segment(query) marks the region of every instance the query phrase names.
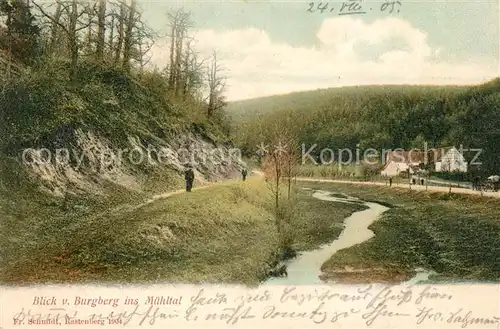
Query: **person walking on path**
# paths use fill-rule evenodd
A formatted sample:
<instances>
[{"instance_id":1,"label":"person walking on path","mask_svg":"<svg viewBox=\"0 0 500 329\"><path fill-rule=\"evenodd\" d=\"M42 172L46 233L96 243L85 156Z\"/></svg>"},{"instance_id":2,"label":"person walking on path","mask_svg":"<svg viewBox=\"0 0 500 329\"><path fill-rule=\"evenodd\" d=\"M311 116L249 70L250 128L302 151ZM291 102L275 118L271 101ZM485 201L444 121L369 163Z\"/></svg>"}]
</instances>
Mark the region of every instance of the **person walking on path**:
<instances>
[{"instance_id":1,"label":"person walking on path","mask_svg":"<svg viewBox=\"0 0 500 329\"><path fill-rule=\"evenodd\" d=\"M248 172L246 168L243 168L241 172L243 181L245 181L247 176Z\"/></svg>"},{"instance_id":2,"label":"person walking on path","mask_svg":"<svg viewBox=\"0 0 500 329\"><path fill-rule=\"evenodd\" d=\"M187 165L187 169L185 171L186 189L187 192L191 192L193 184L194 178L194 173L192 168L191 165Z\"/></svg>"},{"instance_id":3,"label":"person walking on path","mask_svg":"<svg viewBox=\"0 0 500 329\"><path fill-rule=\"evenodd\" d=\"M392 178L393 177L389 178L389 186L392 186Z\"/></svg>"}]
</instances>

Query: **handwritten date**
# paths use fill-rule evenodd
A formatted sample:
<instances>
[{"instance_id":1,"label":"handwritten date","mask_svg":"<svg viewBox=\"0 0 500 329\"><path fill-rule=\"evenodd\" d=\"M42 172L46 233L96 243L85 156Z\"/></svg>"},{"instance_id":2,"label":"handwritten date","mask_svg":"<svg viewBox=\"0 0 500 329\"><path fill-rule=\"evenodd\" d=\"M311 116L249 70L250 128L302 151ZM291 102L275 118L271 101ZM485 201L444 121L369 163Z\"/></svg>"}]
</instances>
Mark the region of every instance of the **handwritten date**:
<instances>
[{"instance_id":1,"label":"handwritten date","mask_svg":"<svg viewBox=\"0 0 500 329\"><path fill-rule=\"evenodd\" d=\"M341 3L335 2L312 2L308 3L308 7L306 11L312 13L322 13L338 11L338 15L354 15L365 14L369 11L373 10L372 6L369 8L363 4L363 0L348 0ZM401 1L395 0L386 0L380 5L379 12L385 12L391 14L394 12L399 13L402 5Z\"/></svg>"}]
</instances>

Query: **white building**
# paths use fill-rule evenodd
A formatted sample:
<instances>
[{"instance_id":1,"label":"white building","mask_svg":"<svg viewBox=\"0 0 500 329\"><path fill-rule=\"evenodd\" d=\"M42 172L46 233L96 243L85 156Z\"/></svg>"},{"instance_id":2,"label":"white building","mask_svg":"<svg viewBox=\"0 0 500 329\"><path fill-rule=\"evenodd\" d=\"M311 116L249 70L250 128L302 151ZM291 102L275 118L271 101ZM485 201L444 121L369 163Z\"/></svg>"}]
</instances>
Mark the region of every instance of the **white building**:
<instances>
[{"instance_id":1,"label":"white building","mask_svg":"<svg viewBox=\"0 0 500 329\"><path fill-rule=\"evenodd\" d=\"M393 161L386 164L386 165L381 172L382 177L383 176L397 176L402 172L408 172L408 168L410 173L411 174L415 173L411 167L411 166L418 165L418 164L409 164L402 162L395 162Z\"/></svg>"},{"instance_id":2,"label":"white building","mask_svg":"<svg viewBox=\"0 0 500 329\"><path fill-rule=\"evenodd\" d=\"M425 156L424 152L414 151L392 151L386 155L386 160L385 165L381 173L382 176L398 176L400 173L409 171L410 175L414 173L412 167L416 167L425 160Z\"/></svg>"},{"instance_id":3,"label":"white building","mask_svg":"<svg viewBox=\"0 0 500 329\"><path fill-rule=\"evenodd\" d=\"M434 170L437 172L467 172L468 168L468 164L464 157L456 147L448 147L435 150L435 159L433 159L435 166Z\"/></svg>"}]
</instances>

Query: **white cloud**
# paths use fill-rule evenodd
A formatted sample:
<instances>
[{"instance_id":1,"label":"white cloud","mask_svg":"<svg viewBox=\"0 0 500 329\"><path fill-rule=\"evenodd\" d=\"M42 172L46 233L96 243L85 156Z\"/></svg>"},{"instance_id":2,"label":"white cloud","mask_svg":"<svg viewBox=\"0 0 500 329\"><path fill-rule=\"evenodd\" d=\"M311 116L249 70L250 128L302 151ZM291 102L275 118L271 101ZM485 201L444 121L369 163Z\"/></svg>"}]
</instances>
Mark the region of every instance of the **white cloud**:
<instances>
[{"instance_id":1,"label":"white cloud","mask_svg":"<svg viewBox=\"0 0 500 329\"><path fill-rule=\"evenodd\" d=\"M265 31L254 28L249 28L220 32L207 29L197 31L195 35L197 41L196 48L207 58L215 48L223 64L227 70L228 82L227 96L229 100L243 99L290 92L347 85L359 85L389 83L459 84L480 82L496 76L496 68L480 63L449 63L442 59L443 49L431 49L425 33L413 27L406 21L395 18L386 18L369 23L350 17L325 19L316 34L318 41L317 47L294 47L288 44L273 42ZM367 47L378 45L395 38L403 39L406 45L404 49L389 48L374 58L364 60L357 52L356 47L360 45ZM168 46L160 44L153 52L153 61L161 66L168 58Z\"/></svg>"}]
</instances>

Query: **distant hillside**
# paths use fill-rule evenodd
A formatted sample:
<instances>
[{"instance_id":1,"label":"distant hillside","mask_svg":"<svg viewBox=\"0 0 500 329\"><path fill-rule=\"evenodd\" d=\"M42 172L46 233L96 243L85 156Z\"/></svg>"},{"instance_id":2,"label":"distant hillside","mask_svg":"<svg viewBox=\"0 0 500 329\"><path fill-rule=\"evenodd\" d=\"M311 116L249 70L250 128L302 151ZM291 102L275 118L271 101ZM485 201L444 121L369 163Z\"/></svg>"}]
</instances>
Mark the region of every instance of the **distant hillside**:
<instances>
[{"instance_id":1,"label":"distant hillside","mask_svg":"<svg viewBox=\"0 0 500 329\"><path fill-rule=\"evenodd\" d=\"M312 91L297 92L281 95L277 95L232 102L228 103L227 112L235 122L238 122L274 112L285 110L293 110L297 109L302 110L314 109L341 100L356 101L360 98L365 98L385 94L388 96L395 93L437 95L452 92L459 93L470 89L470 86L429 86L407 85L368 85L366 86L353 86L323 89L319 89Z\"/></svg>"},{"instance_id":2,"label":"distant hillside","mask_svg":"<svg viewBox=\"0 0 500 329\"><path fill-rule=\"evenodd\" d=\"M473 168L493 173L500 172L500 82L498 78L484 84L475 86L414 86L400 85L347 87L294 93L230 103L228 112L231 116L237 137L237 144L249 155L255 154L258 145L272 130L274 123L285 126L297 136L297 140L308 148L317 143L317 148L311 153L318 157L322 148L330 148L336 150L347 148L351 150L373 148L378 150L401 148L423 148L425 143L430 147L454 145L472 149L482 149L481 160L483 165Z\"/></svg>"}]
</instances>

